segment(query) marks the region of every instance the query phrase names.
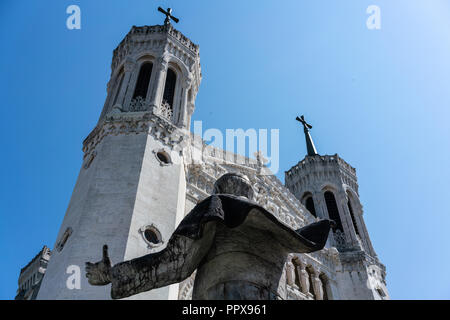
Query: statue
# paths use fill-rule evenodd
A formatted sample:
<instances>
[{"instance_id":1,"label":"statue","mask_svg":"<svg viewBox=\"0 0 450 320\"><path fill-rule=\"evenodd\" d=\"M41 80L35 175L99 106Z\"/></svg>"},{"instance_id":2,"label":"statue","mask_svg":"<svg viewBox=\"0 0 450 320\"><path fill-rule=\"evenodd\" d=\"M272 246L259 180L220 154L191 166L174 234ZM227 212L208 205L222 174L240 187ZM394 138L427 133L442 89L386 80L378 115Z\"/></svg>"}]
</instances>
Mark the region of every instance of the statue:
<instances>
[{"instance_id":1,"label":"statue","mask_svg":"<svg viewBox=\"0 0 450 320\"><path fill-rule=\"evenodd\" d=\"M136 294L183 281L197 269L193 291L193 299L207 300L212 299L247 299L260 300L285 299L278 288L283 285L280 280L288 254L293 252L300 253L314 252L323 248L327 240L332 221L324 220L309 225L298 230L294 230L281 222L272 214L253 201L253 190L249 180L240 174L228 173L217 180L212 195L198 204L182 221L172 235L165 249L157 253L153 253L112 266L108 254L107 246L103 246L103 259L96 263L86 262L86 275L91 285L106 285L111 283L111 298L116 299L128 297Z\"/></svg>"}]
</instances>

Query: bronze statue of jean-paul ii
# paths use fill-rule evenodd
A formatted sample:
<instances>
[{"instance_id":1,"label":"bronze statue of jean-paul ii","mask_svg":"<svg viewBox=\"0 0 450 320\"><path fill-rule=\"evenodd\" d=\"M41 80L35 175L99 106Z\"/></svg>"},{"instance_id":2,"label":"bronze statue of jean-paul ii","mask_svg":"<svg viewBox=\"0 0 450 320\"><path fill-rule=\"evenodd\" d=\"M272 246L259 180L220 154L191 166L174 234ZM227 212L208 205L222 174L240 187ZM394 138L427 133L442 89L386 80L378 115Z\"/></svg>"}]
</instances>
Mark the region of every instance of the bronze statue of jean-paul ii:
<instances>
[{"instance_id":1,"label":"bronze statue of jean-paul ii","mask_svg":"<svg viewBox=\"0 0 450 320\"><path fill-rule=\"evenodd\" d=\"M172 235L167 245L163 250L111 266L107 246L103 246L103 259L96 263L86 263L86 275L90 284L99 286L111 283L111 298L116 299L128 297L136 294L183 281L197 269L192 299L250 299L259 300L284 299L281 279L283 268L289 253L307 253L321 250L325 245L332 222L328 219L316 222L297 230L292 229L278 220L275 216L253 201L253 190L248 178L239 174L229 173L218 179L215 185L213 194L198 204L182 221Z\"/></svg>"}]
</instances>

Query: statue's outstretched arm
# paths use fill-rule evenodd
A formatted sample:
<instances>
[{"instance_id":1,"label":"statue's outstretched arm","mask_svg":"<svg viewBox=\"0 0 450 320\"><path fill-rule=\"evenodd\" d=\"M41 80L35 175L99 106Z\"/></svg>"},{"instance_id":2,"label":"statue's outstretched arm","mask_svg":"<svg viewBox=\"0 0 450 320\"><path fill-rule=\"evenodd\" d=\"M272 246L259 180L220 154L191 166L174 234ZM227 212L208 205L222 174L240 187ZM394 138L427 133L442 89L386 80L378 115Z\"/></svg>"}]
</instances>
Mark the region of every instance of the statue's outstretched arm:
<instances>
[{"instance_id":1,"label":"statue's outstretched arm","mask_svg":"<svg viewBox=\"0 0 450 320\"><path fill-rule=\"evenodd\" d=\"M166 247L162 251L120 263L107 270L107 263L103 260L96 264L86 263L87 276L90 284L97 285L104 285L111 282L111 298L116 299L123 298L153 289L180 282L189 277L199 264L210 248L215 235L215 222L208 222L205 227L202 237L196 240L177 234L173 234ZM106 281L97 281L99 273L95 266L99 265L106 270L103 274L107 274Z\"/></svg>"}]
</instances>

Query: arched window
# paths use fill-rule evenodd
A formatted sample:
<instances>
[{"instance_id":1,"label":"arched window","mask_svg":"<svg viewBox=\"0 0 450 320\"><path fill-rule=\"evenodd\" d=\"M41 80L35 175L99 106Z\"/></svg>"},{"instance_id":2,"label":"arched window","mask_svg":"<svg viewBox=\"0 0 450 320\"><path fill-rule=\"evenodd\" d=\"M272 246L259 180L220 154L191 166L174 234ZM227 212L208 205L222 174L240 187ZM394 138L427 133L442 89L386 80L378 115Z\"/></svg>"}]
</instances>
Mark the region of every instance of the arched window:
<instances>
[{"instance_id":1,"label":"arched window","mask_svg":"<svg viewBox=\"0 0 450 320\"><path fill-rule=\"evenodd\" d=\"M133 100L134 99L138 97L142 97L144 99L146 99L153 65L151 62L146 62L141 66L133 96Z\"/></svg>"},{"instance_id":2,"label":"arched window","mask_svg":"<svg viewBox=\"0 0 450 320\"><path fill-rule=\"evenodd\" d=\"M336 201L335 197L333 193L329 191L324 192L324 196L328 212L329 218L335 222L337 226L336 228L343 232L342 222L341 221Z\"/></svg>"},{"instance_id":3,"label":"arched window","mask_svg":"<svg viewBox=\"0 0 450 320\"><path fill-rule=\"evenodd\" d=\"M305 206L310 213L315 217L317 217L315 209L314 202L312 196L308 196L306 199L305 204Z\"/></svg>"},{"instance_id":4,"label":"arched window","mask_svg":"<svg viewBox=\"0 0 450 320\"><path fill-rule=\"evenodd\" d=\"M177 77L175 72L170 68L167 71L167 73L164 92L163 97L163 102L165 102L169 104L172 109L173 107L175 89Z\"/></svg>"},{"instance_id":5,"label":"arched window","mask_svg":"<svg viewBox=\"0 0 450 320\"><path fill-rule=\"evenodd\" d=\"M359 232L356 221L352 207L351 202L349 197L348 200L348 207L351 217L354 228L357 235L359 235Z\"/></svg>"}]
</instances>

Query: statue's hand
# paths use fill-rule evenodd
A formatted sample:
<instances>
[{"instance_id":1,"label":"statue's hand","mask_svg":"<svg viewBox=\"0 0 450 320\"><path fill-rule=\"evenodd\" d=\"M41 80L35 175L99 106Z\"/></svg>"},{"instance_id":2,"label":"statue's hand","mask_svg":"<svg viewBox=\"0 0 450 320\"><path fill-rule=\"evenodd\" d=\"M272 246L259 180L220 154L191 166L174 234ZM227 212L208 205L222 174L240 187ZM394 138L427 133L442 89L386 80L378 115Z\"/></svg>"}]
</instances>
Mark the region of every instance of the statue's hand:
<instances>
[{"instance_id":1,"label":"statue's hand","mask_svg":"<svg viewBox=\"0 0 450 320\"><path fill-rule=\"evenodd\" d=\"M109 284L111 282L110 277L111 266L111 262L108 255L108 246L104 244L103 249L103 257L101 261L94 263L87 262L85 267L86 271L86 276L88 279L89 284L98 286L105 285Z\"/></svg>"}]
</instances>

